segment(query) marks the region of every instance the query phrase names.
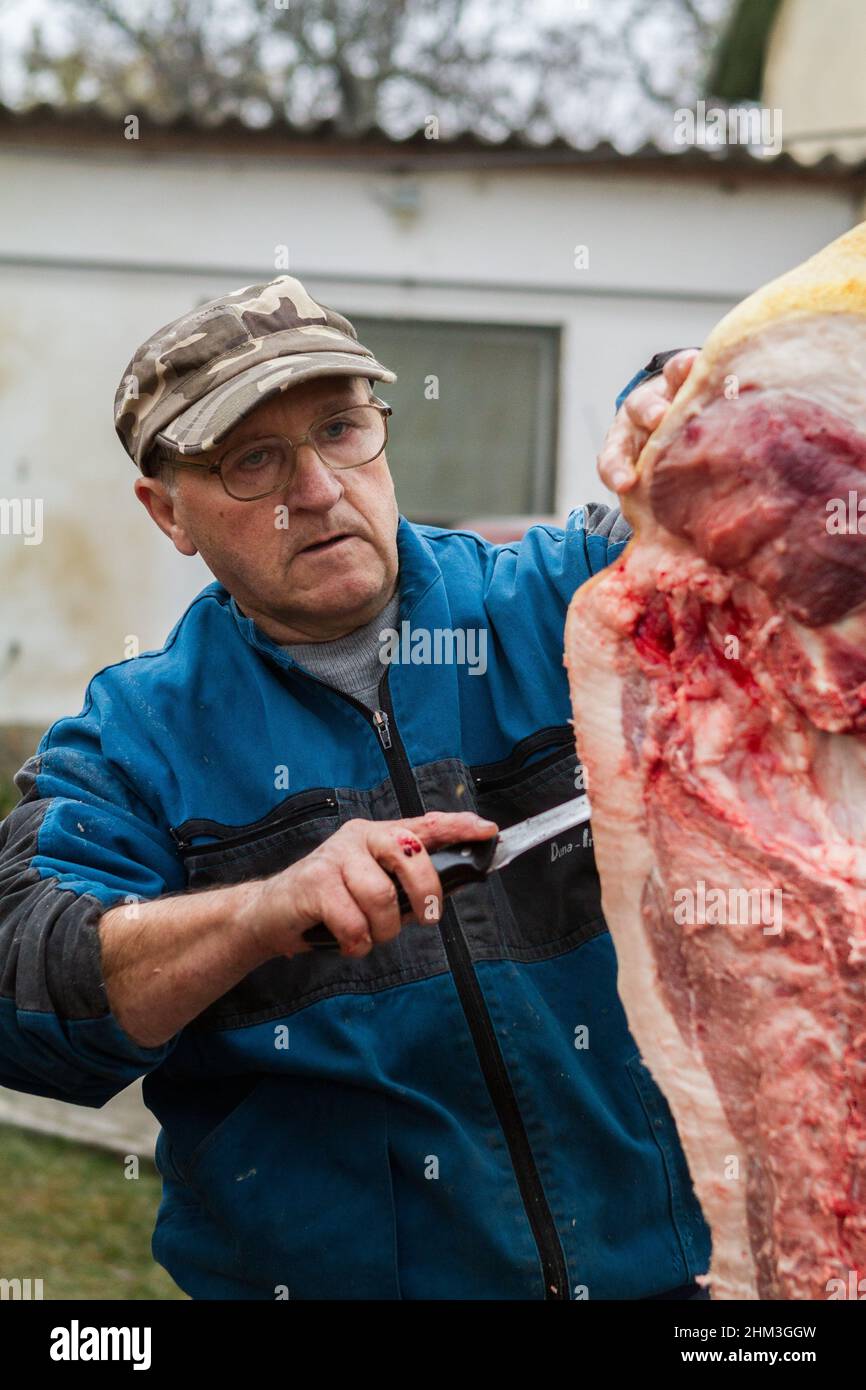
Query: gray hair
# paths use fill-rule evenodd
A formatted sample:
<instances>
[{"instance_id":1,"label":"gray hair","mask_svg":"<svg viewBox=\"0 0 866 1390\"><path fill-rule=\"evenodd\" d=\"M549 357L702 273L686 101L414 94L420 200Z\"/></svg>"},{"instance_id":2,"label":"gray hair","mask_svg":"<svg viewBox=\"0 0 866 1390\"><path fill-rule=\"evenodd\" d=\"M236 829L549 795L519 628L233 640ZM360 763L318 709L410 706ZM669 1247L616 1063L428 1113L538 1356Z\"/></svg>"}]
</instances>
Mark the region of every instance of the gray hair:
<instances>
[{"instance_id":1,"label":"gray hair","mask_svg":"<svg viewBox=\"0 0 866 1390\"><path fill-rule=\"evenodd\" d=\"M175 468L176 456L173 451L162 445L155 444L147 454L143 462L142 472L147 476L151 476L159 479L169 492L173 492L177 478L177 469Z\"/></svg>"}]
</instances>

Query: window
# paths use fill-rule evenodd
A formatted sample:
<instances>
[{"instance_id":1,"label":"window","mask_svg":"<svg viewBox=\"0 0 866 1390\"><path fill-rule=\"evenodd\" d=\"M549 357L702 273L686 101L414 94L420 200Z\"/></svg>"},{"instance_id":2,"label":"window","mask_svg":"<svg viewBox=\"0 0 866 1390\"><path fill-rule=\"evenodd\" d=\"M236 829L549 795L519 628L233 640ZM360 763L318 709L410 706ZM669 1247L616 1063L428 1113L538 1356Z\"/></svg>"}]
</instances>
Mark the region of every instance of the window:
<instances>
[{"instance_id":1,"label":"window","mask_svg":"<svg viewBox=\"0 0 866 1390\"><path fill-rule=\"evenodd\" d=\"M559 332L556 328L374 318L351 315L360 339L382 363L396 371L399 381L376 388L393 407L388 454L401 512L413 521L447 525L459 523L462 519L552 512L554 501Z\"/></svg>"}]
</instances>

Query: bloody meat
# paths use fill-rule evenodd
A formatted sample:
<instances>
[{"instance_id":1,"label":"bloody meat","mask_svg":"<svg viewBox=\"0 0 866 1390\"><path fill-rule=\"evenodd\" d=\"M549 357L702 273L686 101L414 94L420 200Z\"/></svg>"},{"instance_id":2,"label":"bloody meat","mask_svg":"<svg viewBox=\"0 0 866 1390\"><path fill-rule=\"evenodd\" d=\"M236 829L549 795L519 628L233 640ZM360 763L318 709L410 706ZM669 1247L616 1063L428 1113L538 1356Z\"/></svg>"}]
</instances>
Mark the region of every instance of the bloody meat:
<instances>
[{"instance_id":1,"label":"bloody meat","mask_svg":"<svg viewBox=\"0 0 866 1390\"><path fill-rule=\"evenodd\" d=\"M604 908L618 956L620 993L640 1052L669 1101L713 1240L710 1290L715 1298L823 1299L866 1292L866 540L857 523L858 498L866 498L866 223L734 310L713 332L688 380L640 459L638 485L623 503L636 535L619 561L575 594L565 644L579 752L587 772ZM840 526L840 501L854 524Z\"/></svg>"}]
</instances>

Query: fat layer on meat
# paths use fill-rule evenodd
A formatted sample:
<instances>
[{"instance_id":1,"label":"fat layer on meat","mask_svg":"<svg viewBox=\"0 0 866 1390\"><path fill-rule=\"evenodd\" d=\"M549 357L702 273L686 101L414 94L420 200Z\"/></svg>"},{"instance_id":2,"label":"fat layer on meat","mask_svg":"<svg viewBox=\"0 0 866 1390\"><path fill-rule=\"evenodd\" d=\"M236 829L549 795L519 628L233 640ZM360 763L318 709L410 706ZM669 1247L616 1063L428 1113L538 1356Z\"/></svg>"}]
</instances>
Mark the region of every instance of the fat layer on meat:
<instances>
[{"instance_id":1,"label":"fat layer on meat","mask_svg":"<svg viewBox=\"0 0 866 1390\"><path fill-rule=\"evenodd\" d=\"M603 904L618 956L618 988L640 1051L671 1106L713 1242L710 1288L713 1298L820 1299L866 1276L866 538L857 525L859 500L866 492L866 223L734 310L711 335L686 384L641 457L639 483L624 504L636 534L620 560L574 595L566 627L566 653L578 749L587 772Z\"/></svg>"}]
</instances>

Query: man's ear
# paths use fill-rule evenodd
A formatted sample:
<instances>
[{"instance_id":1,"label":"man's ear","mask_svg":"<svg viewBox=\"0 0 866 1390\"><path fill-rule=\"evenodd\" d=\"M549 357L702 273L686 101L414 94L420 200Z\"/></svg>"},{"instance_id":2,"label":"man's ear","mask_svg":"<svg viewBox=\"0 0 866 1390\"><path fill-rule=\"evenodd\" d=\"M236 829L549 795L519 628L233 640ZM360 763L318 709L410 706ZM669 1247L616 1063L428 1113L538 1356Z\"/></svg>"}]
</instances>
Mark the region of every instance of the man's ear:
<instances>
[{"instance_id":1,"label":"man's ear","mask_svg":"<svg viewBox=\"0 0 866 1390\"><path fill-rule=\"evenodd\" d=\"M198 551L177 516L176 498L160 479L143 476L134 481L134 489L137 497L158 527L166 534L181 554L193 557Z\"/></svg>"}]
</instances>

